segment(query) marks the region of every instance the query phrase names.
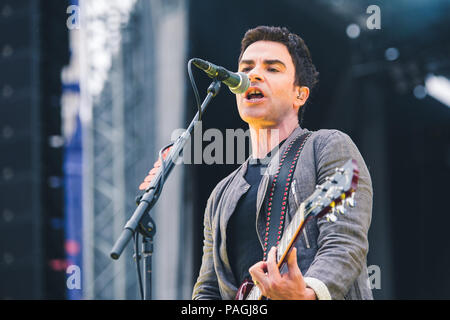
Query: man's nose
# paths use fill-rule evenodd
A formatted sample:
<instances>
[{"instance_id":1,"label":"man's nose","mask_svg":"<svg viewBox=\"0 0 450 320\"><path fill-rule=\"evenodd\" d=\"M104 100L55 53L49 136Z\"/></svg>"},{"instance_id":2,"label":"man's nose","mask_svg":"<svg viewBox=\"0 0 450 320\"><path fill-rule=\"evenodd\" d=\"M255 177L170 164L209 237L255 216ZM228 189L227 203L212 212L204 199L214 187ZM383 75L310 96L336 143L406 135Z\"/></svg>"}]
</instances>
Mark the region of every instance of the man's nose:
<instances>
[{"instance_id":1,"label":"man's nose","mask_svg":"<svg viewBox=\"0 0 450 320\"><path fill-rule=\"evenodd\" d=\"M263 81L263 77L261 75L259 68L254 68L246 75L248 75L250 82L252 82Z\"/></svg>"}]
</instances>

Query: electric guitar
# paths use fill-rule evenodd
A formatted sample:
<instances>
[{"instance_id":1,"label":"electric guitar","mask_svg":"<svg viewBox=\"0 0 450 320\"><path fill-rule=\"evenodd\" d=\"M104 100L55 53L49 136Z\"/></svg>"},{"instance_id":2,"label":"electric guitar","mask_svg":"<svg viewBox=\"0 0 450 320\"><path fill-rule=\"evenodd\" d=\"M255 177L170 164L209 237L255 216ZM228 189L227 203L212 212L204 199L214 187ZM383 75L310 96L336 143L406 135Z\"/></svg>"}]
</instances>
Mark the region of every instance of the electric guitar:
<instances>
[{"instance_id":1,"label":"electric guitar","mask_svg":"<svg viewBox=\"0 0 450 320\"><path fill-rule=\"evenodd\" d=\"M346 212L345 206L355 207L354 196L358 180L359 171L355 160L349 160L343 167L335 169L335 173L331 177L327 177L324 183L316 186L316 190L300 205L290 223L284 232L280 242L277 247L277 258L279 270L283 273L287 267L287 256L301 233L305 224L313 217L321 217L325 215L329 222L334 222L337 220L336 213L343 214ZM260 289L250 280L246 280L241 285L235 297L236 300L260 300L264 298L261 293Z\"/></svg>"}]
</instances>

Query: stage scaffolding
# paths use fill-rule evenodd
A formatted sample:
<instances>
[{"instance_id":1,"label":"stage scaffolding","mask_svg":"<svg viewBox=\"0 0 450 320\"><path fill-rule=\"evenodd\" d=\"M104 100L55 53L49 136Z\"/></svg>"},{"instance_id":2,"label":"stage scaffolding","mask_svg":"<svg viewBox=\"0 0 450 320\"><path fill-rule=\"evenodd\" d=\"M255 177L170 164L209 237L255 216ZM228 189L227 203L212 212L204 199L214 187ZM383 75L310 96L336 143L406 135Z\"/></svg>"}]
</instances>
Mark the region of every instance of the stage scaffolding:
<instances>
[{"instance_id":1,"label":"stage scaffolding","mask_svg":"<svg viewBox=\"0 0 450 320\"><path fill-rule=\"evenodd\" d=\"M107 10L95 16L88 12L95 12L91 1L80 1L82 20L81 31L81 115L83 127L83 298L88 299L139 299L136 269L131 241L118 261L110 259L110 250L136 206L134 201L139 185L156 160L159 149L170 141L172 131L186 126L184 116L185 105L184 88L186 81L185 53L186 1L138 0L129 2L129 8L121 1L107 1ZM192 287L191 276L184 277L179 271L188 272L191 265L189 235L190 215L183 202L183 166L177 166L166 183L163 194L152 212L157 226L153 259L153 298L158 299L188 299ZM180 268L181 260L186 269Z\"/></svg>"}]
</instances>

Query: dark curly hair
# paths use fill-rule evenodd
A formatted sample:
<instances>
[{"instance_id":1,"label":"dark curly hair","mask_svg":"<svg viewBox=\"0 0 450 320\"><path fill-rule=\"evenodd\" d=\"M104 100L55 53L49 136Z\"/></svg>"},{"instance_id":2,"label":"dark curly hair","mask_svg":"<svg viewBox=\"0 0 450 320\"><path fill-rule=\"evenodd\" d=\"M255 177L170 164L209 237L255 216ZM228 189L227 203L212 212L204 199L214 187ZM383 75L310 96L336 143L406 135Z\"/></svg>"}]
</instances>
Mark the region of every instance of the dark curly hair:
<instances>
[{"instance_id":1,"label":"dark curly hair","mask_svg":"<svg viewBox=\"0 0 450 320\"><path fill-rule=\"evenodd\" d=\"M259 26L258 27L248 30L245 34L241 42L241 50L239 60L240 62L244 52L248 46L257 41L272 41L281 43L286 46L291 57L295 68L295 80L294 85L304 86L308 87L311 91L318 82L319 73L312 62L310 52L308 48L301 37L296 34L292 33L285 27ZM299 109L298 116L299 125L302 123L305 104Z\"/></svg>"}]
</instances>

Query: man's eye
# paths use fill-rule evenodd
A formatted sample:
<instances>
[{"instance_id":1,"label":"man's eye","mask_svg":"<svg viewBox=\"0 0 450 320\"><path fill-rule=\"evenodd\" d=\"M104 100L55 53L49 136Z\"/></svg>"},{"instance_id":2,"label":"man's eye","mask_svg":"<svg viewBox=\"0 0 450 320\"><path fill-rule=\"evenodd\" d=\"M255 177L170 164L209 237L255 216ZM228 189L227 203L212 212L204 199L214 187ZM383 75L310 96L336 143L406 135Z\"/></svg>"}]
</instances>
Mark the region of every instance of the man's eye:
<instances>
[{"instance_id":1,"label":"man's eye","mask_svg":"<svg viewBox=\"0 0 450 320\"><path fill-rule=\"evenodd\" d=\"M279 72L279 70L275 68L268 68L268 71L271 72Z\"/></svg>"},{"instance_id":2,"label":"man's eye","mask_svg":"<svg viewBox=\"0 0 450 320\"><path fill-rule=\"evenodd\" d=\"M249 67L244 67L246 68L242 68L241 71L242 72L244 72L245 73L250 71L252 69Z\"/></svg>"}]
</instances>

